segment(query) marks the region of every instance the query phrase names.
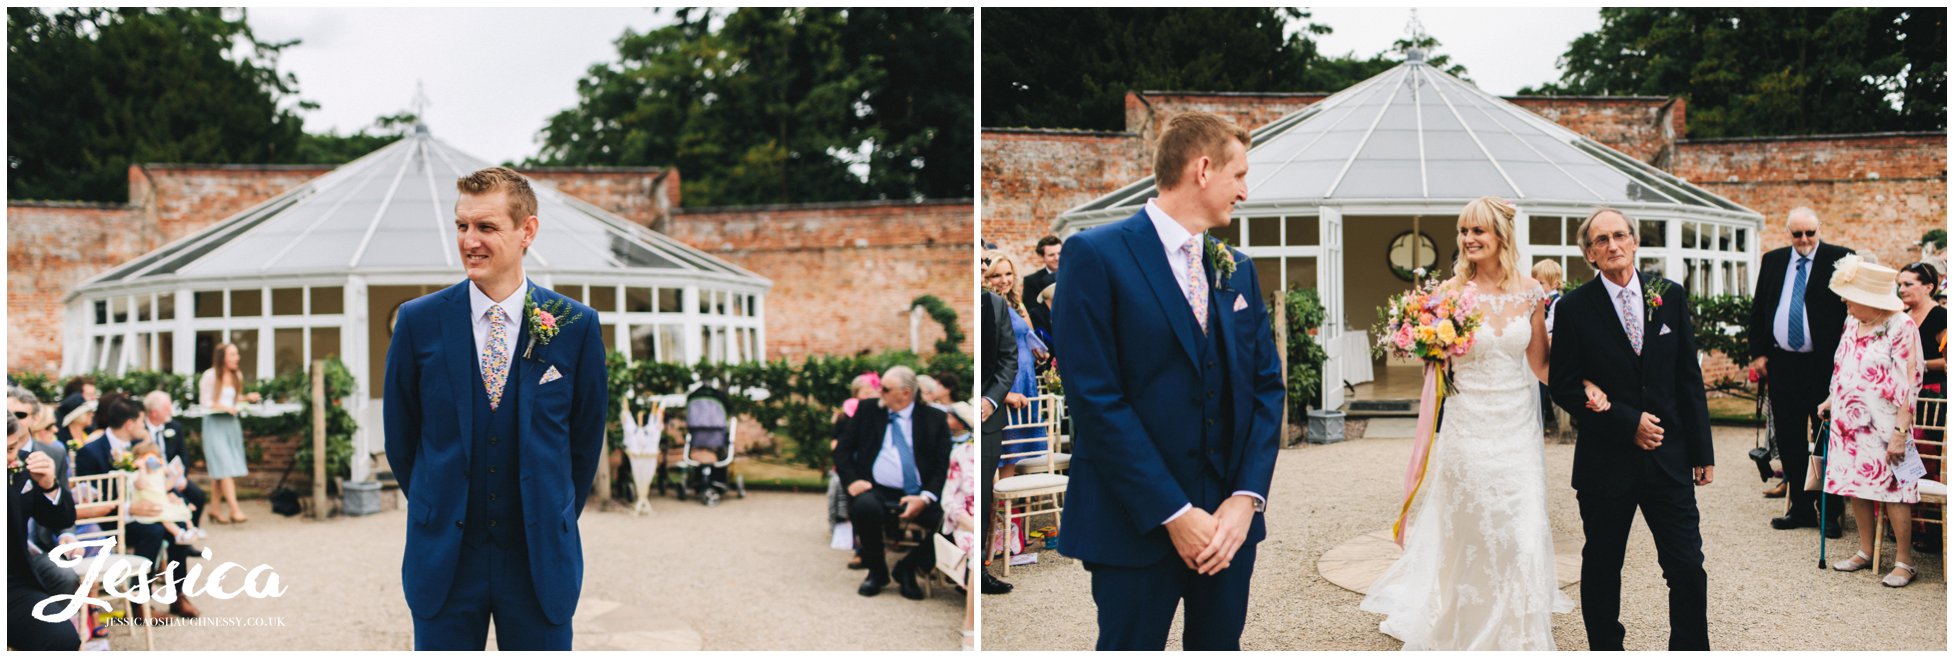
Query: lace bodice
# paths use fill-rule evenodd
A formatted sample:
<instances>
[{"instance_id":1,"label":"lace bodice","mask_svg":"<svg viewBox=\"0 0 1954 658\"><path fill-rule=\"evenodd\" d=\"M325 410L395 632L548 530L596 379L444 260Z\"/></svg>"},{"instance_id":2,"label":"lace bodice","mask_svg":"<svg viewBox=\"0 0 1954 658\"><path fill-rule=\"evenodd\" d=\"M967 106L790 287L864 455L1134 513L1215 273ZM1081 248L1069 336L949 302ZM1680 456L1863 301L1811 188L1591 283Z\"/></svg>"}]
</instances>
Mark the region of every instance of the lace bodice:
<instances>
[{"instance_id":1,"label":"lace bodice","mask_svg":"<svg viewBox=\"0 0 1954 658\"><path fill-rule=\"evenodd\" d=\"M1531 319L1544 295L1537 287L1523 292L1494 295L1479 295L1478 301L1484 320L1473 348L1465 355L1454 360L1454 376L1459 390L1494 391L1508 391L1531 386L1536 380L1527 359L1526 349L1532 339Z\"/></svg>"}]
</instances>

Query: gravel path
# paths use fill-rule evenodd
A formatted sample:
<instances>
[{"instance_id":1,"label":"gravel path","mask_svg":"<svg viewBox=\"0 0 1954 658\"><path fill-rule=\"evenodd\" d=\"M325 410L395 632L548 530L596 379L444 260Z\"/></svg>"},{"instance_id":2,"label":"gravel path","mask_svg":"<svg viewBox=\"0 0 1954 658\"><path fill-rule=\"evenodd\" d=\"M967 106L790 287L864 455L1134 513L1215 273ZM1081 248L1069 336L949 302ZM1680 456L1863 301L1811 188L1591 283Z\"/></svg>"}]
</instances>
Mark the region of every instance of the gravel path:
<instances>
[{"instance_id":1,"label":"gravel path","mask_svg":"<svg viewBox=\"0 0 1954 658\"><path fill-rule=\"evenodd\" d=\"M1946 650L1947 589L1941 556L1920 555L1920 577L1906 589L1887 589L1870 573L1840 573L1817 570L1816 530L1774 531L1766 520L1782 511L1784 502L1760 497L1762 487L1744 453L1753 446L1751 429L1717 426L1718 479L1698 493L1711 593L1709 601L1712 646L1720 650ZM1388 526L1396 510L1408 439L1359 439L1338 444L1285 450L1279 459L1268 520L1270 537L1261 544L1243 647L1252 650L1395 650L1401 643L1376 631L1382 616L1358 610L1361 596L1323 580L1315 563L1326 550L1353 537ZM986 650L1090 650L1096 634L1088 574L1074 561L1045 550L1038 565L1012 569L1015 593L984 597L983 633ZM1630 650L1662 650L1668 640L1666 591L1647 529L1638 519L1630 540L1630 555L1624 570L1623 618ZM1580 535L1579 515L1569 482L1573 445L1547 445L1551 517L1556 534ZM1561 650L1586 650L1586 634L1578 610L1554 618L1554 635ZM1827 542L1835 560L1850 555L1855 528L1848 520L1846 544ZM1178 617L1168 647L1179 648ZM1564 590L1578 601L1578 585Z\"/></svg>"},{"instance_id":2,"label":"gravel path","mask_svg":"<svg viewBox=\"0 0 1954 658\"><path fill-rule=\"evenodd\" d=\"M957 650L964 611L963 596L939 586L926 601L903 600L892 587L868 600L854 593L863 572L844 569L848 553L828 549L822 495L754 492L745 500L730 499L713 509L668 498L654 500L655 516L634 518L624 511L585 512L581 521L587 567L575 627L574 649L857 650L866 649ZM215 561L272 565L288 591L278 599L195 599L206 618L236 618L229 627L158 627L155 647L160 650L255 650L278 649L397 650L412 648L412 624L399 582L407 512L398 509L367 517L343 517L320 522L278 517L261 501L246 501L247 525L208 526ZM110 640L115 650L142 649L140 630L133 641L118 627Z\"/></svg>"}]
</instances>

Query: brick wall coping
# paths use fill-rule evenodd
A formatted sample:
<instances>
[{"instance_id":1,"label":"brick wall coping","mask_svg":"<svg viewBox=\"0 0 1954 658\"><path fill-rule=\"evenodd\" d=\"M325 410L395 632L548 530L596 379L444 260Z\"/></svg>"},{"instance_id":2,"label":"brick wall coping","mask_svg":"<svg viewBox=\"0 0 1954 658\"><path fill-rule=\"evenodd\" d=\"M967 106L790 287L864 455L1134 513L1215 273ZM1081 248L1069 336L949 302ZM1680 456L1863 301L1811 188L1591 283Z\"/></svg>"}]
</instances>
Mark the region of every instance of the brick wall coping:
<instances>
[{"instance_id":1,"label":"brick wall coping","mask_svg":"<svg viewBox=\"0 0 1954 658\"><path fill-rule=\"evenodd\" d=\"M1337 92L1260 92L1214 91L1158 90L1134 92L1143 96L1197 96L1267 98L1326 97ZM1507 100L1522 99L1574 100L1591 101L1661 101L1672 100L1668 96L1620 95L1528 95L1524 96L1501 96Z\"/></svg>"},{"instance_id":2,"label":"brick wall coping","mask_svg":"<svg viewBox=\"0 0 1954 658\"><path fill-rule=\"evenodd\" d=\"M1225 97L1262 98L1326 97L1336 92L1309 91L1283 92L1214 91L1159 90L1145 90L1134 93L1143 96L1202 96Z\"/></svg>"},{"instance_id":3,"label":"brick wall coping","mask_svg":"<svg viewBox=\"0 0 1954 658\"><path fill-rule=\"evenodd\" d=\"M771 204L685 208L675 210L675 215L716 214L742 212L763 212L808 211L840 209L877 208L886 207L972 205L974 201L970 198L949 198L945 199L845 201L790 204Z\"/></svg>"},{"instance_id":4,"label":"brick wall coping","mask_svg":"<svg viewBox=\"0 0 1954 658\"><path fill-rule=\"evenodd\" d=\"M15 200L11 199L7 201L7 207L36 208L92 209L111 210L134 210L140 206L125 203L80 201L46 200Z\"/></svg>"},{"instance_id":5,"label":"brick wall coping","mask_svg":"<svg viewBox=\"0 0 1954 658\"><path fill-rule=\"evenodd\" d=\"M237 164L215 163L140 163L139 167L154 169L196 169L238 171L266 171L270 172L305 171L336 168L341 165L327 164Z\"/></svg>"},{"instance_id":6,"label":"brick wall coping","mask_svg":"<svg viewBox=\"0 0 1954 658\"><path fill-rule=\"evenodd\" d=\"M1798 135L1766 136L1690 139L1678 140L1678 144L1705 144L1807 141L1846 140L1878 139L1902 137L1946 137L1947 133L1928 131L1898 131L1886 132Z\"/></svg>"},{"instance_id":7,"label":"brick wall coping","mask_svg":"<svg viewBox=\"0 0 1954 658\"><path fill-rule=\"evenodd\" d=\"M514 168L520 171L546 173L630 173L661 174L667 172L669 168L659 167L621 166L547 166L525 167L519 166Z\"/></svg>"},{"instance_id":8,"label":"brick wall coping","mask_svg":"<svg viewBox=\"0 0 1954 658\"><path fill-rule=\"evenodd\" d=\"M980 127L981 133L996 134L1057 135L1062 136L1091 137L1138 137L1139 133L1119 131L1086 130L1082 129L1014 127Z\"/></svg>"}]
</instances>

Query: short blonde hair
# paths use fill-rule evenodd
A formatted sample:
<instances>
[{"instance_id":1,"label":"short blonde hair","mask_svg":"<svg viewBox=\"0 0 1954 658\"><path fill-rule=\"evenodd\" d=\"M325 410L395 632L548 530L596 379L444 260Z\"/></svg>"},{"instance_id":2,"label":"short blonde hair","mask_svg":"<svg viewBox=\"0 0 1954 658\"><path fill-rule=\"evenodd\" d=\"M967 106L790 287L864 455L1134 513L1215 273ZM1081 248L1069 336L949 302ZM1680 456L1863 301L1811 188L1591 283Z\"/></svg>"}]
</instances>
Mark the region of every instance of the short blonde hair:
<instances>
[{"instance_id":1,"label":"short blonde hair","mask_svg":"<svg viewBox=\"0 0 1954 658\"><path fill-rule=\"evenodd\" d=\"M1500 197L1484 196L1469 202L1461 212L1457 224L1462 228L1470 224L1483 224L1490 227L1498 243L1497 262L1503 273L1503 285L1511 286L1523 277L1517 267L1517 251L1514 238L1514 219L1518 210ZM1464 255L1463 236L1462 232L1455 240L1459 249L1459 254L1454 263L1454 272L1461 284L1472 281L1476 277L1477 267Z\"/></svg>"},{"instance_id":2,"label":"short blonde hair","mask_svg":"<svg viewBox=\"0 0 1954 658\"><path fill-rule=\"evenodd\" d=\"M1154 164L1155 185L1162 191L1177 187L1187 164L1202 156L1207 156L1218 166L1228 164L1231 160L1227 145L1231 139L1239 142L1246 148L1252 144L1251 134L1239 125L1215 114L1197 111L1189 111L1174 115L1167 120L1158 141Z\"/></svg>"},{"instance_id":3,"label":"short blonde hair","mask_svg":"<svg viewBox=\"0 0 1954 658\"><path fill-rule=\"evenodd\" d=\"M1543 285L1551 290L1560 288L1564 281L1563 269L1557 260L1549 259L1544 259L1535 263L1530 272L1535 279L1546 279L1550 284L1543 283Z\"/></svg>"},{"instance_id":4,"label":"short blonde hair","mask_svg":"<svg viewBox=\"0 0 1954 658\"><path fill-rule=\"evenodd\" d=\"M455 186L462 195L484 195L496 192L504 192L509 213L515 228L520 228L526 219L537 214L538 203L536 195L526 178L509 168L497 166L481 169L458 179Z\"/></svg>"}]
</instances>

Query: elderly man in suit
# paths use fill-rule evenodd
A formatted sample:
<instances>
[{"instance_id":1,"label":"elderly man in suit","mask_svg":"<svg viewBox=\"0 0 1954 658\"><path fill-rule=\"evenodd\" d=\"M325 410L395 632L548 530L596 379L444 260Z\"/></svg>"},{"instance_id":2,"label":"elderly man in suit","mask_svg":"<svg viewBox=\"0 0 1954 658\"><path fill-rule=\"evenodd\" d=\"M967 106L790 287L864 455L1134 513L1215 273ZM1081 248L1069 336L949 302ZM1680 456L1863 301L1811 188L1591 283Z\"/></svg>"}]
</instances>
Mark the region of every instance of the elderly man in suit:
<instances>
[{"instance_id":1,"label":"elderly man in suit","mask_svg":"<svg viewBox=\"0 0 1954 658\"><path fill-rule=\"evenodd\" d=\"M1833 357L1841 339L1846 310L1843 300L1827 286L1837 261L1854 250L1820 241L1820 220L1809 207L1791 209L1785 225L1792 244L1763 254L1749 324L1750 371L1763 377L1773 412L1774 431L1791 502L1789 514L1771 520L1771 527L1782 530L1818 526L1818 492L1804 490L1809 454L1807 438L1818 405L1828 396ZM1833 539L1843 535L1838 522L1844 504L1834 495L1828 501L1823 532Z\"/></svg>"},{"instance_id":2,"label":"elderly man in suit","mask_svg":"<svg viewBox=\"0 0 1954 658\"><path fill-rule=\"evenodd\" d=\"M916 375L910 368L897 366L882 374L880 404L860 407L836 443L834 465L850 496L849 516L868 574L857 590L863 596L874 596L894 578L905 598L919 600L924 597L916 576L934 566L934 543L926 540L891 569L884 554L884 537L907 519L932 530L941 524L943 512L940 498L947 476L951 443L946 413L918 401Z\"/></svg>"},{"instance_id":3,"label":"elderly man in suit","mask_svg":"<svg viewBox=\"0 0 1954 658\"><path fill-rule=\"evenodd\" d=\"M499 648L568 650L584 572L579 522L597 468L607 405L607 373L596 312L526 279L522 257L538 235L537 199L528 181L511 169L492 166L459 179L453 222L466 279L442 291L407 302L400 309L386 361L383 411L387 457L408 501L409 517L402 567L403 587L413 619L416 650L483 650L492 621Z\"/></svg>"},{"instance_id":4,"label":"elderly man in suit","mask_svg":"<svg viewBox=\"0 0 1954 658\"><path fill-rule=\"evenodd\" d=\"M161 457L166 463L173 458L179 458L186 468L194 461L193 456L186 452L187 431L183 425L174 418L174 402L169 393L156 389L143 397L145 433L161 448ZM201 525L201 519L208 497L205 491L193 481L186 478L174 492L192 507L192 525Z\"/></svg>"}]
</instances>

